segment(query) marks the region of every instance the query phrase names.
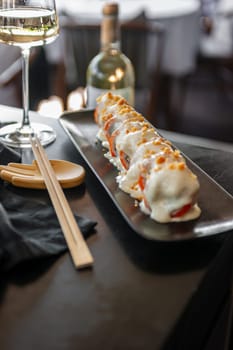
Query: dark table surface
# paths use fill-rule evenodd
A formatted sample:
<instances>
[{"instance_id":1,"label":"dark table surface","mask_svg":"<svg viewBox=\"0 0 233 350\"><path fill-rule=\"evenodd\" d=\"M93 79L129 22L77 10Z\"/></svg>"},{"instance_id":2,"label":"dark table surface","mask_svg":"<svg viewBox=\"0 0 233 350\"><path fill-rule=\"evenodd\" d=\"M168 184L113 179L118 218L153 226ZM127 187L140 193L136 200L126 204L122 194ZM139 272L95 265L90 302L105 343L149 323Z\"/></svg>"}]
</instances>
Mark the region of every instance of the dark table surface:
<instances>
[{"instance_id":1,"label":"dark table surface","mask_svg":"<svg viewBox=\"0 0 233 350\"><path fill-rule=\"evenodd\" d=\"M45 149L49 157L69 160L83 165L86 170L85 184L65 192L72 208L80 215L87 216L97 221L96 232L87 241L95 260L94 268L81 271L75 270L68 252L55 258L44 259L16 268L0 281L0 350L24 349L79 350L104 349L162 349L163 345L198 286L204 274L219 250L224 239L223 235L211 239L168 245L146 240L133 232L127 225L92 172L88 168L59 123L52 119L44 119L57 130L57 140ZM194 146L178 144L181 149L229 192L233 195L233 153ZM22 190L25 196L33 191L35 196L48 197L45 191ZM30 162L33 157L30 149L22 152L24 162ZM12 108L12 118L20 115L21 111ZM4 112L5 107L1 106L0 115ZM37 117L35 113L31 117Z\"/></svg>"}]
</instances>

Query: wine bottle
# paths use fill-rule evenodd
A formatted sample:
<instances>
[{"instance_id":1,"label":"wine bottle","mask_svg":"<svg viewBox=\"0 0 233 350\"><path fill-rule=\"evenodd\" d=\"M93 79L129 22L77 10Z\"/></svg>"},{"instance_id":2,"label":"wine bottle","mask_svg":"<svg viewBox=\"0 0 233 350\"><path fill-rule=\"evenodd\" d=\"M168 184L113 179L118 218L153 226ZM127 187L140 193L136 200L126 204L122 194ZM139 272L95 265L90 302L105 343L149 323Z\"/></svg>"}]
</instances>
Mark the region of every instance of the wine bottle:
<instances>
[{"instance_id":1,"label":"wine bottle","mask_svg":"<svg viewBox=\"0 0 233 350\"><path fill-rule=\"evenodd\" d=\"M117 3L107 3L103 8L103 18L101 28L101 50L91 61L87 70L87 108L95 108L96 104L96 98L105 92L110 90L114 94L120 95L126 99L130 105L134 105L134 90L135 78L133 66L129 58L121 51L120 44L120 31L118 17L119 8Z\"/></svg>"}]
</instances>

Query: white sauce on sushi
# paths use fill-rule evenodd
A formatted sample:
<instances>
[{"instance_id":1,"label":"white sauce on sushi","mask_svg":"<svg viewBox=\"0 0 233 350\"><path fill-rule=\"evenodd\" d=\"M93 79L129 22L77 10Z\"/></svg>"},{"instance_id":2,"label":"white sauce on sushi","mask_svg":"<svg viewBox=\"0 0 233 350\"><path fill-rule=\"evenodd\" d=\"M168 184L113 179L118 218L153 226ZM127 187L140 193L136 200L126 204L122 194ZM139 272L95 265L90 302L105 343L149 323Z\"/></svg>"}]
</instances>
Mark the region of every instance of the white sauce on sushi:
<instances>
[{"instance_id":1,"label":"white sauce on sushi","mask_svg":"<svg viewBox=\"0 0 233 350\"><path fill-rule=\"evenodd\" d=\"M112 95L110 92L100 96L97 100L97 108L95 112L95 119L99 127L97 137L106 149L105 157L118 169L119 173L116 180L122 190L139 201L140 209L154 220L163 223L192 220L200 216L201 211L197 203L197 199L199 188L199 182L197 178L188 167L183 157L178 150L174 149L169 141L163 139L141 114L137 113L121 96Z\"/></svg>"}]
</instances>

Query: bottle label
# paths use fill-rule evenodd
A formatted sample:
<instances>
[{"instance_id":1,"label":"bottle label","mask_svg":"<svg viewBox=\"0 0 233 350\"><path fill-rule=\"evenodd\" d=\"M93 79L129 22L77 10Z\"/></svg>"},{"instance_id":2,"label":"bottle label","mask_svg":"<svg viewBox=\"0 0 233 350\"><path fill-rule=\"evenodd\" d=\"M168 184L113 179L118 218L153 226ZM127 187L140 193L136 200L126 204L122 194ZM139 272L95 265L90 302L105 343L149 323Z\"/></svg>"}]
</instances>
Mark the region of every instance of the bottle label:
<instances>
[{"instance_id":1,"label":"bottle label","mask_svg":"<svg viewBox=\"0 0 233 350\"><path fill-rule=\"evenodd\" d=\"M109 90L100 89L92 86L87 86L87 107L90 108L95 108L97 103L96 102L97 97L109 91ZM111 93L116 94L114 95L119 95L126 99L128 103L132 106L134 106L134 89L131 87L127 87L127 88L112 90L111 89Z\"/></svg>"}]
</instances>

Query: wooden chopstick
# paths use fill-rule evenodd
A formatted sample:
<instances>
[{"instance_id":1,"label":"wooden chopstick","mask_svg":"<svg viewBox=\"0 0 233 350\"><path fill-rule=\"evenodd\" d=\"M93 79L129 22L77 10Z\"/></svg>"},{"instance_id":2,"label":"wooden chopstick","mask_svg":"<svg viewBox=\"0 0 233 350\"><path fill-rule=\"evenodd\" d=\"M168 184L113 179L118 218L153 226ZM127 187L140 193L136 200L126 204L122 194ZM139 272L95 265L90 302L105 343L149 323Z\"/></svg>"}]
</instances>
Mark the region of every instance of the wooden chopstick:
<instances>
[{"instance_id":1,"label":"wooden chopstick","mask_svg":"<svg viewBox=\"0 0 233 350\"><path fill-rule=\"evenodd\" d=\"M60 224L65 238L74 263L76 268L82 268L87 267L93 265L94 260L84 239L75 219L68 202L54 172L46 153L41 144L37 136L31 138L31 143L33 152L38 164L39 169L42 175L52 202Z\"/></svg>"}]
</instances>

